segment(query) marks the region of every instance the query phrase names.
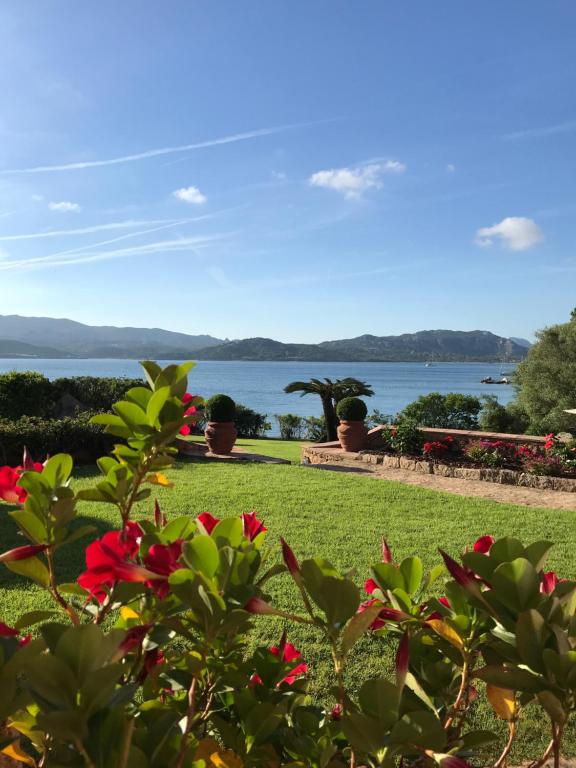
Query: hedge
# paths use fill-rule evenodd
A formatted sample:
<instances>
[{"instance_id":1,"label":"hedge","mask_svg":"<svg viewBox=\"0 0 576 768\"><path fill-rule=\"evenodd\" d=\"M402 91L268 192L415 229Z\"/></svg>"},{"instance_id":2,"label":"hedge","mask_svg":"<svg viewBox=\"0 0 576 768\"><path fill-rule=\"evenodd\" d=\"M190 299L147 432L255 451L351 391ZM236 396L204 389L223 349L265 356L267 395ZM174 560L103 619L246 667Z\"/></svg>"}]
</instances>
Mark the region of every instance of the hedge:
<instances>
[{"instance_id":1,"label":"hedge","mask_svg":"<svg viewBox=\"0 0 576 768\"><path fill-rule=\"evenodd\" d=\"M17 420L0 419L0 464L18 465L21 461L24 445L36 461L44 461L47 456L51 456L61 452L70 453L77 464L90 464L95 462L97 458L109 453L115 441L113 437L104 433L102 427L90 424L89 419L92 414L86 413L76 418L46 419L35 417L23 417Z\"/></svg>"}]
</instances>

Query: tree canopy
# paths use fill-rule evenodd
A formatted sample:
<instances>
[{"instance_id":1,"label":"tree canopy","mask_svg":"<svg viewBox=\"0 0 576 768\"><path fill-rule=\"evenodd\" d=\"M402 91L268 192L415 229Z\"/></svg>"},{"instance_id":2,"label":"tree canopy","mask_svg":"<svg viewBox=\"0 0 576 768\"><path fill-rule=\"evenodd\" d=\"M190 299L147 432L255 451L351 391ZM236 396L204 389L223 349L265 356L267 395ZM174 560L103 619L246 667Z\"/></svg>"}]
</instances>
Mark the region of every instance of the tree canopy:
<instances>
[{"instance_id":1,"label":"tree canopy","mask_svg":"<svg viewBox=\"0 0 576 768\"><path fill-rule=\"evenodd\" d=\"M576 310L574 310L568 323L551 326L537 333L537 342L530 348L527 358L519 364L514 375L514 383L517 389L517 404L529 415L529 432L540 433L565 431L576 432L576 416L564 413L565 409L576 408Z\"/></svg>"}]
</instances>

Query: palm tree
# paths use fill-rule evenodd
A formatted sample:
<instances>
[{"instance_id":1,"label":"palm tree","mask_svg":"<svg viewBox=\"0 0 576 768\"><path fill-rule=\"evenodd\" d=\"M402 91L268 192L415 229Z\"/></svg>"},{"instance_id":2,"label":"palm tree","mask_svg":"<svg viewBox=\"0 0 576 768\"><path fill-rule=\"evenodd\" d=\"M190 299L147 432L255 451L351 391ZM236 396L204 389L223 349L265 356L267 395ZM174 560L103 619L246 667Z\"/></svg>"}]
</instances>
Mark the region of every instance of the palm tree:
<instances>
[{"instance_id":1,"label":"palm tree","mask_svg":"<svg viewBox=\"0 0 576 768\"><path fill-rule=\"evenodd\" d=\"M337 420L335 406L339 401L346 397L357 396L371 396L375 393L366 383L354 378L349 377L333 381L328 378L322 380L313 378L308 381L295 381L287 385L283 391L287 393L300 392L302 396L309 394L317 394L321 399L326 425L328 441L333 441L337 440Z\"/></svg>"}]
</instances>

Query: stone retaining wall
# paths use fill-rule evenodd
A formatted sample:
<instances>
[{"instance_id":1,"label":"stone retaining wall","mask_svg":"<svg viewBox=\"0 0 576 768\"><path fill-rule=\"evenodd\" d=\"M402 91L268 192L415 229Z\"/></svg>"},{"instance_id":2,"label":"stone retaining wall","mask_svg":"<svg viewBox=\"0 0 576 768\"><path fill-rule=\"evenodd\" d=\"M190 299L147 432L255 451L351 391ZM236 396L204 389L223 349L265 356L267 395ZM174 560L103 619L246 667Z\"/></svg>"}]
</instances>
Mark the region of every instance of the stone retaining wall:
<instances>
[{"instance_id":1,"label":"stone retaining wall","mask_svg":"<svg viewBox=\"0 0 576 768\"><path fill-rule=\"evenodd\" d=\"M479 431L420 427L419 430L427 441L438 441L450 436L459 442L464 443L474 440L479 440L502 441L519 445L529 445L535 447L542 447L546 441L546 438L541 436L486 432ZM382 433L390 428L385 425L380 425L369 431L366 442L366 448L379 448L382 444Z\"/></svg>"},{"instance_id":2,"label":"stone retaining wall","mask_svg":"<svg viewBox=\"0 0 576 768\"><path fill-rule=\"evenodd\" d=\"M422 474L434 474L439 476L482 481L548 490L555 490L576 493L576 479L540 476L514 470L466 467L460 467L420 458L390 455L379 455L362 451L358 453L345 452L339 447L339 443L325 443L327 444L307 445L302 446L302 462L308 464L334 464L356 468L362 463L367 471L376 471L381 468L410 470Z\"/></svg>"}]
</instances>

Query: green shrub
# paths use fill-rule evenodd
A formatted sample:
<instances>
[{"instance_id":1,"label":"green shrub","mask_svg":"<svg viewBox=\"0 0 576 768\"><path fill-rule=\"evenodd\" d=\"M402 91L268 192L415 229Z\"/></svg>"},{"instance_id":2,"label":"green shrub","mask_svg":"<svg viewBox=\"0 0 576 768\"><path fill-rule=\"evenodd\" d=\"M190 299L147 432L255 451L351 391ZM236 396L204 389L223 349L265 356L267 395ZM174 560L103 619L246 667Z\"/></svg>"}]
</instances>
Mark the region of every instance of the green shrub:
<instances>
[{"instance_id":1,"label":"green shrub","mask_svg":"<svg viewBox=\"0 0 576 768\"><path fill-rule=\"evenodd\" d=\"M280 435L282 439L289 440L301 439L304 427L305 427L305 420L303 417L293 414L282 414L275 417L279 425Z\"/></svg>"},{"instance_id":2,"label":"green shrub","mask_svg":"<svg viewBox=\"0 0 576 768\"><path fill-rule=\"evenodd\" d=\"M367 414L367 406L361 399L354 397L347 397L338 402L336 409L337 416L340 420L351 421L364 421Z\"/></svg>"},{"instance_id":3,"label":"green shrub","mask_svg":"<svg viewBox=\"0 0 576 768\"><path fill-rule=\"evenodd\" d=\"M478 429L478 415L482 407L481 401L477 397L456 393L449 393L444 395L437 392L433 392L419 397L416 401L409 404L403 411L398 414L398 423L405 420L413 421L418 425L424 427L434 427L448 429L461 429L465 430Z\"/></svg>"},{"instance_id":4,"label":"green shrub","mask_svg":"<svg viewBox=\"0 0 576 768\"><path fill-rule=\"evenodd\" d=\"M325 417L307 417L305 420L305 429L303 434L303 438L308 441L315 442L328 442L328 435Z\"/></svg>"},{"instance_id":5,"label":"green shrub","mask_svg":"<svg viewBox=\"0 0 576 768\"><path fill-rule=\"evenodd\" d=\"M78 400L87 410L96 411L110 411L113 403L124 398L126 392L133 387L141 387L144 383L142 379L84 376L80 377L60 378L51 382L54 393L54 399L57 400L67 394Z\"/></svg>"},{"instance_id":6,"label":"green shrub","mask_svg":"<svg viewBox=\"0 0 576 768\"><path fill-rule=\"evenodd\" d=\"M90 423L90 413L85 413L75 418L47 419L26 416L16 420L0 420L0 464L20 464L23 450L25 446L36 461L43 461L48 456L64 452L70 453L77 463L84 464L94 463L96 459L112 449L115 439L104 433L102 427Z\"/></svg>"},{"instance_id":7,"label":"green shrub","mask_svg":"<svg viewBox=\"0 0 576 768\"><path fill-rule=\"evenodd\" d=\"M52 412L54 404L54 394L51 382L43 375L34 371L12 372L0 375L0 419L18 419L23 416L31 416L48 417Z\"/></svg>"},{"instance_id":8,"label":"green shrub","mask_svg":"<svg viewBox=\"0 0 576 768\"><path fill-rule=\"evenodd\" d=\"M261 414L241 404L236 404L235 426L237 431L238 437L251 439L260 438L265 436L265 432L271 429L271 425L267 418L267 414Z\"/></svg>"},{"instance_id":9,"label":"green shrub","mask_svg":"<svg viewBox=\"0 0 576 768\"><path fill-rule=\"evenodd\" d=\"M392 414L386 414L377 409L374 409L369 416L367 420L367 426L370 428L374 428L381 425L388 425L392 424L394 420Z\"/></svg>"},{"instance_id":10,"label":"green shrub","mask_svg":"<svg viewBox=\"0 0 576 768\"><path fill-rule=\"evenodd\" d=\"M206 417L209 422L229 422L235 420L236 410L235 402L228 396L224 394L215 394L206 401L205 408Z\"/></svg>"},{"instance_id":11,"label":"green shrub","mask_svg":"<svg viewBox=\"0 0 576 768\"><path fill-rule=\"evenodd\" d=\"M414 421L408 420L403 420L396 428L391 430L391 444L393 449L399 454L418 455L422 454L422 449L424 442L424 438L417 425Z\"/></svg>"},{"instance_id":12,"label":"green shrub","mask_svg":"<svg viewBox=\"0 0 576 768\"><path fill-rule=\"evenodd\" d=\"M524 434L529 424L529 418L517 403L511 403L505 406L500 403L494 395L486 395L482 397L483 404L479 420L479 425L481 430L492 432L514 434Z\"/></svg>"}]
</instances>

